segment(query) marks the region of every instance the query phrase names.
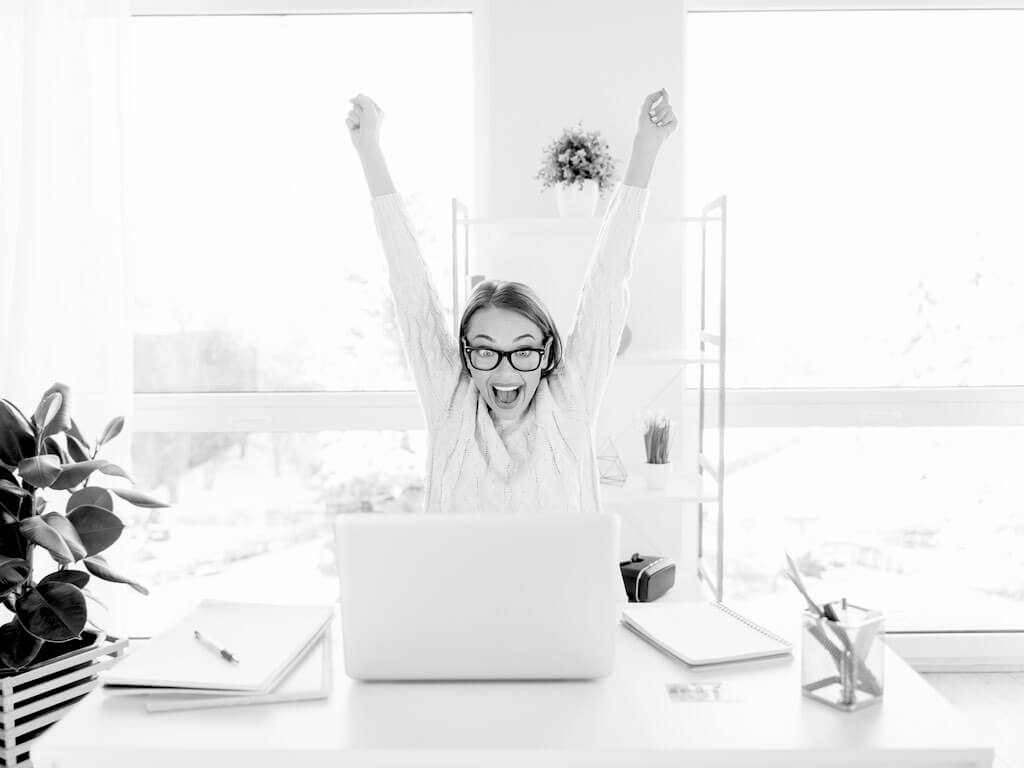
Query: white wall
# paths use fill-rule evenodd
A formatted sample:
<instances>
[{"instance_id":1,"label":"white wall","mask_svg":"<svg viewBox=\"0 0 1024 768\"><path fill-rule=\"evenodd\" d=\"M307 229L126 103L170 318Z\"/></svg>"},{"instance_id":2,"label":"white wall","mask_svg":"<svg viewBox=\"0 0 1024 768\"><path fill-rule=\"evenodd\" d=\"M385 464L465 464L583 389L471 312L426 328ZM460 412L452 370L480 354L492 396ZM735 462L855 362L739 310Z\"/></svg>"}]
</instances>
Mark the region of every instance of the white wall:
<instances>
[{"instance_id":1,"label":"white wall","mask_svg":"<svg viewBox=\"0 0 1024 768\"><path fill-rule=\"evenodd\" d=\"M642 3L606 0L477 0L474 6L477 125L476 217L557 217L553 189L543 191L535 177L544 147L567 126L581 120L585 130L600 130L617 162L618 179L624 178L641 105L647 93L666 88L681 126L663 145L651 182L646 221L639 242L630 289L631 307L628 323L634 333L629 357L681 349L685 318L694 323L696 308L683 306L682 232L680 226L662 221L689 213L683 200L684 66L684 3L679 0L646 0ZM598 441L626 432L617 443L627 463L643 462L642 437L631 423L652 396L676 373L671 366L618 366L610 382L597 432ZM681 382L653 405L681 419Z\"/></svg>"}]
</instances>

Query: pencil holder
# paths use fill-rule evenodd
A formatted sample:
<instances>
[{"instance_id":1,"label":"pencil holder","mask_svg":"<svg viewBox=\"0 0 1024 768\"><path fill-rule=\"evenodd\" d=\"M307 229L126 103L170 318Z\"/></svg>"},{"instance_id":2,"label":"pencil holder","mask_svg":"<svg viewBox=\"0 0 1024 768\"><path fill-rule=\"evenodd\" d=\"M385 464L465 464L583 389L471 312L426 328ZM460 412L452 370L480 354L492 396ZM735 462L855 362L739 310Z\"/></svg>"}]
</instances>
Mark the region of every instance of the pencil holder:
<instances>
[{"instance_id":1,"label":"pencil holder","mask_svg":"<svg viewBox=\"0 0 1024 768\"><path fill-rule=\"evenodd\" d=\"M849 604L845 609L834 603L833 608L839 621L832 621L805 610L802 615L802 669L801 680L803 695L844 711L855 711L882 700L884 680L884 615L878 611L872 611Z\"/></svg>"}]
</instances>

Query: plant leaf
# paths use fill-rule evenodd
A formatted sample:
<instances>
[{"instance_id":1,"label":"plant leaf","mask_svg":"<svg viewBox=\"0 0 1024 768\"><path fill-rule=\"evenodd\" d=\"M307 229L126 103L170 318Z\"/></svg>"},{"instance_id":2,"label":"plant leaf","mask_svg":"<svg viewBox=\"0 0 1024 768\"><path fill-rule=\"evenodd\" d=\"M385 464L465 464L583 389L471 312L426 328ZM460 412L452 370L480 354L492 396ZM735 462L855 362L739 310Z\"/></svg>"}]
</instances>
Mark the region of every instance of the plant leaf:
<instances>
[{"instance_id":1,"label":"plant leaf","mask_svg":"<svg viewBox=\"0 0 1024 768\"><path fill-rule=\"evenodd\" d=\"M17 604L17 616L25 630L40 639L56 642L62 642L79 637L87 619L87 608L85 598L80 589L72 584L56 581L38 585L20 598Z\"/></svg>"},{"instance_id":2,"label":"plant leaf","mask_svg":"<svg viewBox=\"0 0 1024 768\"><path fill-rule=\"evenodd\" d=\"M41 436L45 437L62 432L69 428L70 424L69 410L70 406L70 390L68 386L56 381L43 395L44 399L51 394L60 394L60 406L50 419L46 425L41 427Z\"/></svg>"},{"instance_id":3,"label":"plant leaf","mask_svg":"<svg viewBox=\"0 0 1024 768\"><path fill-rule=\"evenodd\" d=\"M5 399L0 399L0 462L10 466L16 466L24 459L36 455L35 435L31 425L28 420L18 408Z\"/></svg>"},{"instance_id":4,"label":"plant leaf","mask_svg":"<svg viewBox=\"0 0 1024 768\"><path fill-rule=\"evenodd\" d=\"M111 420L107 425L97 442L97 448L108 442L121 433L125 421L123 416L118 416Z\"/></svg>"},{"instance_id":5,"label":"plant leaf","mask_svg":"<svg viewBox=\"0 0 1024 768\"><path fill-rule=\"evenodd\" d=\"M58 532L64 540L75 562L84 558L89 554L75 527L64 515L57 512L49 512L42 516L43 520Z\"/></svg>"},{"instance_id":6,"label":"plant leaf","mask_svg":"<svg viewBox=\"0 0 1024 768\"><path fill-rule=\"evenodd\" d=\"M58 433L44 438L43 443L43 450L50 454L59 456L61 462L66 464L71 462L71 458L63 443L58 438L65 437L65 433Z\"/></svg>"},{"instance_id":7,"label":"plant leaf","mask_svg":"<svg viewBox=\"0 0 1024 768\"><path fill-rule=\"evenodd\" d=\"M144 595L149 595L149 590L130 579L114 571L102 556L88 557L83 561L88 571L95 576L108 581L127 584L137 591Z\"/></svg>"},{"instance_id":8,"label":"plant leaf","mask_svg":"<svg viewBox=\"0 0 1024 768\"><path fill-rule=\"evenodd\" d=\"M93 472L102 468L107 462L101 459L94 459L81 462L61 465L59 475L49 486L56 490L68 490L82 483Z\"/></svg>"},{"instance_id":9,"label":"plant leaf","mask_svg":"<svg viewBox=\"0 0 1024 768\"><path fill-rule=\"evenodd\" d=\"M5 479L1 479L0 482L0 491L4 491L8 493L23 497L32 495L15 483Z\"/></svg>"},{"instance_id":10,"label":"plant leaf","mask_svg":"<svg viewBox=\"0 0 1024 768\"><path fill-rule=\"evenodd\" d=\"M4 596L23 583L29 576L31 568L27 560L0 555L0 597Z\"/></svg>"},{"instance_id":11,"label":"plant leaf","mask_svg":"<svg viewBox=\"0 0 1024 768\"><path fill-rule=\"evenodd\" d=\"M22 499L31 494L22 488L14 474L4 467L0 467L0 514L1 522L12 522L7 517L17 520Z\"/></svg>"},{"instance_id":12,"label":"plant leaf","mask_svg":"<svg viewBox=\"0 0 1024 768\"><path fill-rule=\"evenodd\" d=\"M125 489L111 488L110 491L136 506L147 508L163 508L171 506L144 493L133 489Z\"/></svg>"},{"instance_id":13,"label":"plant leaf","mask_svg":"<svg viewBox=\"0 0 1024 768\"><path fill-rule=\"evenodd\" d=\"M19 507L19 520L34 516L39 505L42 497L37 497L31 496L27 497L21 498L21 503ZM41 500L45 503L45 498Z\"/></svg>"},{"instance_id":14,"label":"plant leaf","mask_svg":"<svg viewBox=\"0 0 1024 768\"><path fill-rule=\"evenodd\" d=\"M77 506L66 518L75 528L90 557L102 552L114 543L120 536L124 528L123 522L113 513L100 507L87 505Z\"/></svg>"},{"instance_id":15,"label":"plant leaf","mask_svg":"<svg viewBox=\"0 0 1024 768\"><path fill-rule=\"evenodd\" d=\"M48 454L38 456L24 459L18 464L18 470L23 480L27 481L36 488L46 488L60 475L61 469L59 457Z\"/></svg>"},{"instance_id":16,"label":"plant leaf","mask_svg":"<svg viewBox=\"0 0 1024 768\"><path fill-rule=\"evenodd\" d=\"M96 506L113 513L114 505L113 498L107 489L98 487L86 487L71 494L66 506L66 510L69 515L76 507L84 506Z\"/></svg>"},{"instance_id":17,"label":"plant leaf","mask_svg":"<svg viewBox=\"0 0 1024 768\"><path fill-rule=\"evenodd\" d=\"M44 436L47 434L46 430L57 416L61 408L63 400L63 395L57 391L48 392L43 394L43 396L33 416L33 421L40 436Z\"/></svg>"},{"instance_id":18,"label":"plant leaf","mask_svg":"<svg viewBox=\"0 0 1024 768\"><path fill-rule=\"evenodd\" d=\"M0 627L0 660L6 665L16 670L20 669L31 663L42 647L44 641L23 630L19 621L16 617Z\"/></svg>"},{"instance_id":19,"label":"plant leaf","mask_svg":"<svg viewBox=\"0 0 1024 768\"><path fill-rule=\"evenodd\" d=\"M20 522L10 522L12 523L0 524L0 555L15 558L24 558L27 550L25 538L20 531Z\"/></svg>"},{"instance_id":20,"label":"plant leaf","mask_svg":"<svg viewBox=\"0 0 1024 768\"><path fill-rule=\"evenodd\" d=\"M91 449L88 441L84 436L73 417L69 418L70 425L66 432L75 438L88 449Z\"/></svg>"},{"instance_id":21,"label":"plant leaf","mask_svg":"<svg viewBox=\"0 0 1024 768\"><path fill-rule=\"evenodd\" d=\"M40 517L29 517L19 523L19 530L25 538L49 551L60 564L69 564L74 560L69 548L60 534L44 520Z\"/></svg>"},{"instance_id":22,"label":"plant leaf","mask_svg":"<svg viewBox=\"0 0 1024 768\"><path fill-rule=\"evenodd\" d=\"M62 569L47 575L39 582L41 584L56 581L70 583L77 587L84 592L84 588L91 576L88 573L81 571L69 569Z\"/></svg>"},{"instance_id":23,"label":"plant leaf","mask_svg":"<svg viewBox=\"0 0 1024 768\"><path fill-rule=\"evenodd\" d=\"M77 462L82 462L90 459L89 446L70 432L64 432L70 459Z\"/></svg>"},{"instance_id":24,"label":"plant leaf","mask_svg":"<svg viewBox=\"0 0 1024 768\"><path fill-rule=\"evenodd\" d=\"M135 482L135 478L125 470L118 465L111 462L107 462L98 470L102 473L107 475L123 477L133 483Z\"/></svg>"}]
</instances>

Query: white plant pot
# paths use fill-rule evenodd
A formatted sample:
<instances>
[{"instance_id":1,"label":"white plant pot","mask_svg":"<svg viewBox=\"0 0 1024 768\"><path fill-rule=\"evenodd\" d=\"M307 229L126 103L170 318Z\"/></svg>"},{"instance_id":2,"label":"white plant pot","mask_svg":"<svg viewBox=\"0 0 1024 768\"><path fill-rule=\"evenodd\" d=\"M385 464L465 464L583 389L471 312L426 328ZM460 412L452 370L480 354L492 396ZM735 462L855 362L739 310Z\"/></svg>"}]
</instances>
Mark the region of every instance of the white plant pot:
<instances>
[{"instance_id":1,"label":"white plant pot","mask_svg":"<svg viewBox=\"0 0 1024 768\"><path fill-rule=\"evenodd\" d=\"M599 185L596 180L590 179L582 182L582 190L578 181L569 186L558 184L555 187L557 205L560 216L564 218L594 217L599 199Z\"/></svg>"},{"instance_id":2,"label":"white plant pot","mask_svg":"<svg viewBox=\"0 0 1024 768\"><path fill-rule=\"evenodd\" d=\"M648 489L654 491L662 491L667 487L671 473L672 467L671 462L660 464L645 463L642 466L642 473L646 481Z\"/></svg>"},{"instance_id":3,"label":"white plant pot","mask_svg":"<svg viewBox=\"0 0 1024 768\"><path fill-rule=\"evenodd\" d=\"M32 664L17 673L8 669L0 670L1 690L0 702L4 715L0 730L0 764L25 766L29 765L31 747L50 725L58 720L80 699L99 684L98 673L116 663L127 650L128 640L107 637L93 632L83 633L83 641L70 641L67 645L79 647ZM48 650L58 653L62 644L52 644Z\"/></svg>"}]
</instances>

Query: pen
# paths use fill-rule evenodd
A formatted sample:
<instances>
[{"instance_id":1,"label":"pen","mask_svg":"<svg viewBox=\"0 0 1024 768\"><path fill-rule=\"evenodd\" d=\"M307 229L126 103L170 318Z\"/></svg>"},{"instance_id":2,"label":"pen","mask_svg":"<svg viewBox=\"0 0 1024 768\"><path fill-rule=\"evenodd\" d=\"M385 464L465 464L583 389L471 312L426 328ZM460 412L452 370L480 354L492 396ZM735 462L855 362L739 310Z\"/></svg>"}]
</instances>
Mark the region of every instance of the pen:
<instances>
[{"instance_id":1,"label":"pen","mask_svg":"<svg viewBox=\"0 0 1024 768\"><path fill-rule=\"evenodd\" d=\"M194 630L194 638L206 647L215 652L228 661L236 664L240 663L238 657L215 641L211 638L203 634L198 630Z\"/></svg>"}]
</instances>

